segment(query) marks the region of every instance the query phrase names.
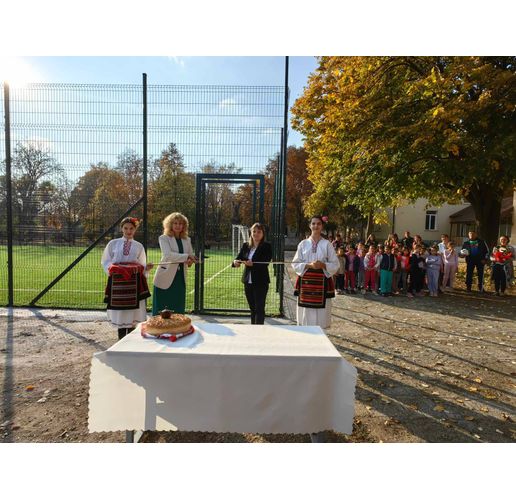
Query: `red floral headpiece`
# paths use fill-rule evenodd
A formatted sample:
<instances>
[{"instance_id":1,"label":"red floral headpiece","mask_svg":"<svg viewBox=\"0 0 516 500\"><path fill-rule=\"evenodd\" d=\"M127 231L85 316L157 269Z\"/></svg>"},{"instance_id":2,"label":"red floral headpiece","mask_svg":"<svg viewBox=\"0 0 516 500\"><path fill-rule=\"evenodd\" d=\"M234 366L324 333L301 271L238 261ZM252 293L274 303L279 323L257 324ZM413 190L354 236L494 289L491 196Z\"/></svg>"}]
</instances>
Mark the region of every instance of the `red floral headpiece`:
<instances>
[{"instance_id":1,"label":"red floral headpiece","mask_svg":"<svg viewBox=\"0 0 516 500\"><path fill-rule=\"evenodd\" d=\"M136 218L132 217L128 219L130 219L130 220L135 226L139 224L139 220Z\"/></svg>"},{"instance_id":2,"label":"red floral headpiece","mask_svg":"<svg viewBox=\"0 0 516 500\"><path fill-rule=\"evenodd\" d=\"M327 223L329 219L328 216L322 216L322 218L321 218L324 223Z\"/></svg>"}]
</instances>

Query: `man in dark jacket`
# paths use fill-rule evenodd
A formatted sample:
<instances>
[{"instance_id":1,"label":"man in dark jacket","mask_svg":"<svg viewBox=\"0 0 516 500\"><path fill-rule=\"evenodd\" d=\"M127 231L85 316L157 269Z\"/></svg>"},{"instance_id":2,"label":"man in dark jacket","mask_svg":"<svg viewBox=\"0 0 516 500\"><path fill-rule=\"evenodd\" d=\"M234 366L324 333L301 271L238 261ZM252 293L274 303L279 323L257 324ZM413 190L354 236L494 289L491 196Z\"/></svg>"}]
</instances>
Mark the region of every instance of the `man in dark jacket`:
<instances>
[{"instance_id":1,"label":"man in dark jacket","mask_svg":"<svg viewBox=\"0 0 516 500\"><path fill-rule=\"evenodd\" d=\"M415 239L410 236L410 231L405 231L404 236L401 241L404 247L409 248L410 251L412 251L412 247L414 240Z\"/></svg>"},{"instance_id":2,"label":"man in dark jacket","mask_svg":"<svg viewBox=\"0 0 516 500\"><path fill-rule=\"evenodd\" d=\"M480 292L484 292L483 281L484 267L489 258L490 251L486 242L478 237L476 231L471 231L468 233L469 239L464 242L459 256L466 259L467 268L466 275L466 281L467 291L470 292L472 287L474 269L477 268L478 284L478 288Z\"/></svg>"}]
</instances>

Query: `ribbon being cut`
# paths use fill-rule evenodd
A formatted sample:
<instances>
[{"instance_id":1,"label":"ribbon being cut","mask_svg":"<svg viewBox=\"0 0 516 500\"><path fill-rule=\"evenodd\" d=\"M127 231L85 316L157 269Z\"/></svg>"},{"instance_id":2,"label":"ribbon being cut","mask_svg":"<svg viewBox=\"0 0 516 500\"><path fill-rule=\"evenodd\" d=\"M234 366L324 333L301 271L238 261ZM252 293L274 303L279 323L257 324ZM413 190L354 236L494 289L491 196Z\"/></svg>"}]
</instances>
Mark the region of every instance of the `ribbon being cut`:
<instances>
[{"instance_id":1,"label":"ribbon being cut","mask_svg":"<svg viewBox=\"0 0 516 500\"><path fill-rule=\"evenodd\" d=\"M144 267L138 263L130 262L132 263L112 264L108 269L109 274L108 281L105 291L105 296L104 301L107 305L107 309L120 310L127 310L139 308L139 301L151 297L144 271Z\"/></svg>"}]
</instances>

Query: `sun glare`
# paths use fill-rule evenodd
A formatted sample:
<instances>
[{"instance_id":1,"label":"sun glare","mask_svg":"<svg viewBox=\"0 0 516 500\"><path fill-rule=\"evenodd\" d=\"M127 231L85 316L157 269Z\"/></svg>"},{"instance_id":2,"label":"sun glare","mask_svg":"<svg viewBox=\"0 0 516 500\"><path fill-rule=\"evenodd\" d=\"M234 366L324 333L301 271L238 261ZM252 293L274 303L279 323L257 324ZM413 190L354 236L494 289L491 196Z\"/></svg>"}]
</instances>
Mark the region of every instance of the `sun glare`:
<instances>
[{"instance_id":1,"label":"sun glare","mask_svg":"<svg viewBox=\"0 0 516 500\"><path fill-rule=\"evenodd\" d=\"M32 68L30 64L26 62L21 58L17 57L0 57L0 83L6 81L12 86L20 86L39 81L40 79L36 71Z\"/></svg>"}]
</instances>

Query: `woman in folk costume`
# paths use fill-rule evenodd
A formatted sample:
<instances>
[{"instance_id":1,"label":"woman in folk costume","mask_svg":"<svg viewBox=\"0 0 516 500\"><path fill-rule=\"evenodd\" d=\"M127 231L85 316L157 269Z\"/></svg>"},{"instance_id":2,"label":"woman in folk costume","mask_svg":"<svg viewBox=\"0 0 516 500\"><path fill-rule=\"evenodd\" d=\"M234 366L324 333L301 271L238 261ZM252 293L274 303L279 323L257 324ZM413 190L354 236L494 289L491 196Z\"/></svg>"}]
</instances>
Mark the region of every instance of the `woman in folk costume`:
<instances>
[{"instance_id":1,"label":"woman in folk costume","mask_svg":"<svg viewBox=\"0 0 516 500\"><path fill-rule=\"evenodd\" d=\"M107 315L112 324L118 328L118 339L123 338L138 322L146 321L146 298L151 296L147 285L146 272L154 266L146 263L146 255L143 244L133 239L139 223L138 219L128 217L121 220L121 226L123 237L111 240L107 245L103 253L101 261L104 270L109 277L104 300L107 304Z\"/></svg>"},{"instance_id":2,"label":"woman in folk costume","mask_svg":"<svg viewBox=\"0 0 516 500\"><path fill-rule=\"evenodd\" d=\"M152 314L156 315L162 310L166 308L178 313L185 313L187 268L197 261L188 234L189 220L182 214L174 211L163 220L163 233L159 238L159 244L163 255L154 277L154 284Z\"/></svg>"},{"instance_id":3,"label":"woman in folk costume","mask_svg":"<svg viewBox=\"0 0 516 500\"><path fill-rule=\"evenodd\" d=\"M291 265L298 276L296 287L296 292L298 296L297 313L297 325L317 325L323 328L331 327L331 304L330 299L334 297L333 275L339 270L339 260L331 243L322 237L321 233L325 222L321 216L313 216L310 225L311 233L310 237L300 242Z\"/></svg>"}]
</instances>

